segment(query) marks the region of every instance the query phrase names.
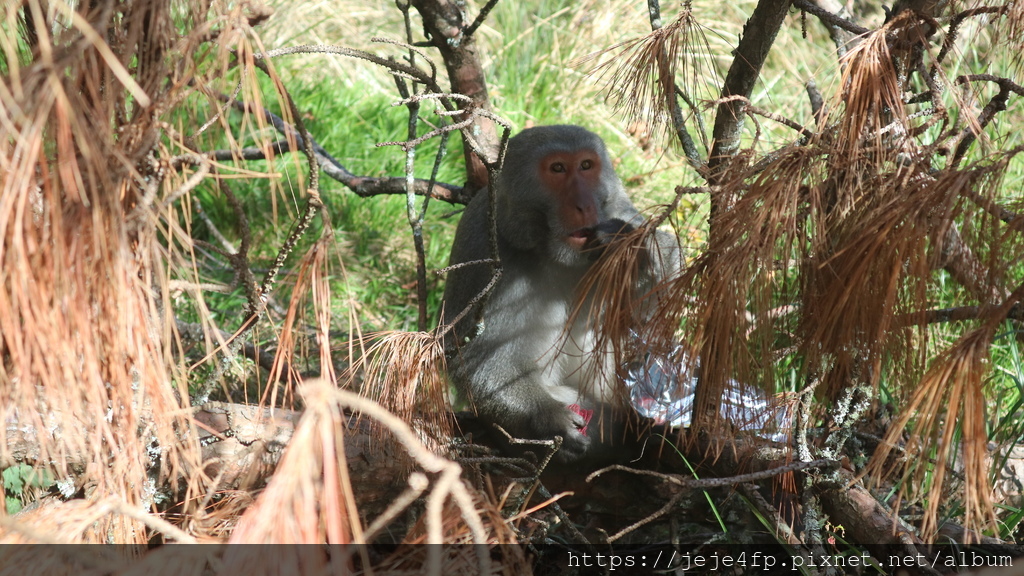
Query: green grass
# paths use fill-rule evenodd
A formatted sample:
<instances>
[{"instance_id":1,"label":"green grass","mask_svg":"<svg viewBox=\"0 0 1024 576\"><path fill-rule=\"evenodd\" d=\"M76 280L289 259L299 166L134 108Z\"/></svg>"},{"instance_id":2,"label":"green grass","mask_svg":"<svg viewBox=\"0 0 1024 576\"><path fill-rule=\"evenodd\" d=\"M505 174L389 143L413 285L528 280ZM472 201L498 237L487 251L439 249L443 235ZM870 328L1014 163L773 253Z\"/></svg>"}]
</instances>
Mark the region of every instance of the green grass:
<instances>
[{"instance_id":1,"label":"green grass","mask_svg":"<svg viewBox=\"0 0 1024 576\"><path fill-rule=\"evenodd\" d=\"M650 31L644 2L537 0L530 2L500 1L478 34L493 107L519 130L531 124L574 123L586 126L605 138L628 190L641 210L670 200L675 186L704 183L682 159L678 146L656 141L648 148L604 98L603 86L578 63L579 58ZM346 319L351 311L362 329L416 329L415 260L403 197L358 198L337 182L324 178L320 190L335 233L334 257L345 265L333 267L335 329L349 331ZM407 111L391 105L398 99L392 77L374 65L337 56L299 55L274 61L315 139L354 173L369 176L403 176L404 156L397 147L376 148L375 143L406 138ZM753 104L814 128L804 83L813 78L825 96L835 92L840 72L831 40L816 19L808 17L805 40L798 13L792 13L779 36L751 98ZM391 1L341 1L325 12L323 6L283 1L276 2L277 14L260 31L267 48L304 44L336 44L396 57L404 55L399 47L370 43L371 36L404 37L400 14ZM242 197L257 239L255 267L267 266L289 231L301 201L294 198L303 163L287 159L274 163L280 179L238 181L236 193ZM712 54L699 54L701 79L687 89L702 103L715 99L742 25L756 2L749 0L733 3L696 2L695 11ZM1020 443L1024 429L1019 423L1024 379L1019 341L1005 333L992 346L992 371L988 386L994 400L990 438L1006 447ZM432 272L444 267L458 217L443 218L453 207L433 201L424 228L433 327L444 282ZM1024 143L1022 132L1012 128L1024 122L1024 103L1011 97L1009 111L1002 112L971 151L967 162ZM992 59L985 30L975 30L952 57L963 61L950 75L1011 68ZM707 197L684 197L678 216L680 232L691 251L699 251L706 237ZM794 130L758 117L761 133L755 147L758 152L768 152L796 140ZM207 212L229 232L234 218L224 198L208 185L197 192ZM465 180L460 138L452 139L438 179L457 185ZM961 288L940 272L933 295L935 307L956 306L970 300ZM964 334L970 327L962 322L930 327L929 351L934 352ZM1020 201L1024 196L1024 167L1018 159L1000 184ZM789 358L779 364L777 383L800 388L803 382L792 381L801 361ZM428 177L437 142L418 148L416 176ZM238 294L210 296L211 306L228 314L245 301ZM994 94L994 85L979 84L959 97L974 97L978 109ZM292 256L291 266L320 233L315 228ZM882 378L883 398L898 394L899 384ZM1024 515L1017 509L1006 513L1007 530L1012 530ZM287 281L280 282L276 299L285 304L291 292ZM262 92L277 113L269 81L261 79ZM663 19L669 22L676 6L663 2ZM748 121L744 144L753 145L754 126ZM1019 279L1024 273L1023 263L1007 273ZM713 107L703 111L709 127L713 122ZM253 162L246 167L264 171L268 164ZM230 270L221 271L220 281L230 282ZM878 25L882 16L875 13L869 25ZM428 109L423 117L436 119Z\"/></svg>"},{"instance_id":2,"label":"green grass","mask_svg":"<svg viewBox=\"0 0 1024 576\"><path fill-rule=\"evenodd\" d=\"M530 124L581 123L605 137L616 160L618 172L641 209L670 200L674 186L701 184L699 177L681 160L679 150L659 142L645 150L626 122L605 100L600 81L585 74L588 67L577 63L581 57L650 31L644 2L537 0L530 2L499 2L478 34L494 109L520 129ZM391 76L372 64L336 56L299 54L274 61L317 141L354 173L373 176L402 176L404 157L397 147L375 148L377 142L404 139L407 119L405 108L391 106L398 98ZM412 244L402 197L360 199L329 178L322 180L326 210L337 233L349 278L348 289L363 309L386 321L389 327L409 326L416 306L405 286L414 279ZM826 96L839 78L834 48L823 27L810 17L803 31L798 13L792 14L778 38L752 98L754 104L813 127L803 83L813 77ZM369 42L374 35L402 39L401 15L390 1L341 3L337 10L323 11L312 5L278 1L275 15L260 31L267 47L312 43L337 44L401 58L401 48ZM694 9L711 54L699 54L701 81L688 88L697 99L714 99L744 21L755 3L750 0L728 4L696 3ZM255 181L251 190L240 191L249 214L272 214L275 218L252 224L260 230L262 258L271 258L276 245L286 236L300 201L293 197L303 164L289 159L275 163L282 176L278 181ZM456 219L440 219L451 207L434 202L426 223L427 258L432 271L444 266ZM683 198L679 215L681 232L693 251L699 249L706 235L707 199L701 195ZM989 132L996 136L973 147L972 157L1019 144L1022 134L1007 127L1024 117L1020 99L1011 99L1011 110L1002 114ZM991 58L984 29L960 45L961 71L978 70ZM758 151L769 151L794 140L794 131L762 117ZM464 179L460 141L452 137L439 179L458 184ZM224 200L210 189L203 189L203 206L218 223L233 220ZM957 305L962 290L950 284L936 293L936 305ZM429 175L434 143L418 149L417 177ZM1019 161L1004 178L1003 187L1019 190L1024 177ZM269 82L261 78L262 93L277 112ZM432 313L443 283L432 284ZM664 5L663 18L667 23L675 14L673 5ZM985 102L992 86L980 86L980 102ZM754 128L748 122L747 145L752 143ZM247 167L263 170L265 163L250 163ZM282 213L281 203L297 206ZM710 124L713 109L704 113Z\"/></svg>"},{"instance_id":3,"label":"green grass","mask_svg":"<svg viewBox=\"0 0 1024 576\"><path fill-rule=\"evenodd\" d=\"M670 200L674 186L703 183L683 161L678 149L659 142L646 149L627 130L626 120L605 101L602 82L585 74L589 67L577 63L582 57L650 31L644 3L627 1L569 3L562 0L537 0L533 2L499 2L477 36L486 68L491 99L496 110L520 129L530 124L579 123L604 136L631 195L641 209ZM314 137L353 173L372 176L402 176L405 156L396 147L376 148L375 143L405 138L407 110L392 105L398 98L391 76L372 64L335 56L298 54L274 61ZM325 208L335 229L350 282L338 286L358 303L362 317L372 328L407 328L415 324L416 304L408 285L416 278L411 235L405 216L404 197L359 199L334 180L323 179ZM825 95L838 80L839 70L830 38L813 18L808 19L805 40L798 15L793 14L778 37L752 98L754 104L813 127L803 82L813 77ZM371 36L404 37L400 14L389 1L345 3L338 11L324 12L300 3L279 2L275 16L262 30L265 46L274 47L307 43L339 44L401 58L402 49L370 42ZM729 54L754 1L725 4L697 3L694 9L706 43L714 54L699 54L701 82L687 87L697 99L714 99L731 58ZM289 230L296 208L282 214L277 202L292 201L302 162L278 161L279 181L255 181L254 189L242 191L248 214L275 214L272 220L252 223L260 232L260 256L268 261ZM428 265L431 270L443 268L457 218L439 218L453 208L435 201L426 220L425 234ZM680 232L694 253L706 238L707 197L685 196L679 212ZM994 140L976 145L971 154L979 158L992 149L1016 145L1022 135L1002 126L1024 116L1019 99L1013 99L1011 109L999 117ZM758 151L768 151L793 141L794 131L762 117ZM464 179L460 141L452 137L439 179L458 184ZM983 31L962 47L963 70L977 70L989 57ZM206 209L217 222L233 220L224 199L207 188L200 192ZM950 283L936 292L936 305L952 306L962 301L962 289ZM431 168L436 142L419 148L416 176L427 177ZM1019 162L1007 175L1002 185L1019 190L1024 174ZM430 313L436 313L443 280L431 283ZM262 94L279 113L269 82L261 78ZM942 327L939 341L953 339L960 328ZM662 16L667 23L675 14L673 6L665 5ZM754 130L748 121L747 144L752 144ZM248 168L264 169L266 163L249 163ZM713 110L706 110L704 119L711 124Z\"/></svg>"},{"instance_id":4,"label":"green grass","mask_svg":"<svg viewBox=\"0 0 1024 576\"><path fill-rule=\"evenodd\" d=\"M606 138L618 164L617 169L641 208L669 201L684 164L673 151L642 149L636 139L626 133L594 82L569 65L571 61L614 42L594 37L616 31L620 38L645 33L649 28L642 7L631 7L628 27L596 1L569 9L565 2L545 1L526 6L520 3L499 3L479 35L486 64L491 97L496 111L520 129L531 124L576 123L588 126ZM371 64L325 55L298 55L278 59L274 63L316 140L353 173L369 176L403 176L405 157L397 147L376 148L376 143L406 138L407 109L391 105L399 98L389 75ZM358 198L334 180L321 178L326 211L338 236L337 248L347 270L348 282L338 281L336 293L357 303L364 329L410 329L415 326L416 304L411 284L415 279L415 261L403 197ZM373 35L402 38L399 14L388 1L376 4L354 3L344 17L308 12L304 6L283 2L263 35L266 47L318 42L334 43L399 57L401 49L368 42ZM235 184L257 239L255 267L267 266L288 233L301 201L295 197L296 183L304 177L302 163L290 158L273 163L280 178ZM427 267L432 271L444 267L457 218L441 218L456 208L433 201L425 225ZM236 240L231 224L235 219L224 197L210 185L197 191L205 210L230 239ZM465 179L460 138L452 138L438 180L459 184ZM680 214L690 217L693 240L701 242L706 201L687 197ZM436 141L418 148L416 176L428 178L436 149ZM444 281L431 273L429 312L436 315ZM281 110L268 79L260 78L261 93L267 107L280 115ZM229 310L241 304L238 293L228 298L213 296L214 307ZM231 118L236 135L253 129L235 112ZM248 162L246 169L269 170L267 162ZM276 299L286 303L289 289L282 285ZM224 269L220 281L230 282L230 271ZM344 35L343 42L331 41L331 35ZM294 252L293 263L302 252L302 246ZM335 318L346 318L341 308ZM692 173L685 182L695 183ZM317 238L315 229L306 237ZM227 78L226 87L237 80Z\"/></svg>"}]
</instances>

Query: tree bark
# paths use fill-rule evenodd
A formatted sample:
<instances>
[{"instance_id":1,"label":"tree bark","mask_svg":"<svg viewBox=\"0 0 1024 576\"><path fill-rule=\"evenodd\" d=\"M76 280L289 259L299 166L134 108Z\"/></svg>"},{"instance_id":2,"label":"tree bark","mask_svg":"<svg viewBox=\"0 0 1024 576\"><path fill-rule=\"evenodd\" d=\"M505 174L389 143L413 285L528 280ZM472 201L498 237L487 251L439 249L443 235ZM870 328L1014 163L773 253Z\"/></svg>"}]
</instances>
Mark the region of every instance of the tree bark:
<instances>
[{"instance_id":1,"label":"tree bark","mask_svg":"<svg viewBox=\"0 0 1024 576\"><path fill-rule=\"evenodd\" d=\"M465 34L468 25L462 3L454 0L412 0L412 4L420 14L423 20L425 34L433 45L440 51L451 83L451 92L466 95L472 99L472 103L459 103L463 110L475 108L491 111L485 77L473 36ZM463 146L467 170L467 182L465 188L469 191L479 190L487 186L488 176L486 167L464 139ZM480 146L492 159L496 159L498 147L497 131L493 121L478 115L474 119L473 134Z\"/></svg>"},{"instance_id":2,"label":"tree bark","mask_svg":"<svg viewBox=\"0 0 1024 576\"><path fill-rule=\"evenodd\" d=\"M721 98L738 95L749 99L763 65L788 12L790 0L761 0L745 25L721 93ZM725 165L738 151L743 124L742 101L733 101L719 104L713 134L714 142L709 161L711 184L715 184Z\"/></svg>"}]
</instances>

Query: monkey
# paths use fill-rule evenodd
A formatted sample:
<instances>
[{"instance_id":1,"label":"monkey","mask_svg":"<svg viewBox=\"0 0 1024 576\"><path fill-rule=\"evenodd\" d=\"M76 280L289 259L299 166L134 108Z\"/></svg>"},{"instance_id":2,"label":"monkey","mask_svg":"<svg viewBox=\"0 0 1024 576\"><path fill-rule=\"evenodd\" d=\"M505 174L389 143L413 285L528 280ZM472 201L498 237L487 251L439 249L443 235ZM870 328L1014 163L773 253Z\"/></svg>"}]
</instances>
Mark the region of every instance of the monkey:
<instances>
[{"instance_id":1,"label":"monkey","mask_svg":"<svg viewBox=\"0 0 1024 576\"><path fill-rule=\"evenodd\" d=\"M595 350L597 319L589 313L591 304L584 298L583 309L573 314L580 282L609 241L642 225L643 218L628 197L601 138L578 125L528 127L509 141L503 165L494 182L497 244L501 275L486 297L478 298L491 280L490 203L486 189L476 194L466 207L456 231L442 303L442 322L449 325L472 303L475 309L463 316L445 338L449 376L459 397L470 405L485 423L499 425L515 438L549 440L559 435L563 441L554 461L568 464L603 452L622 425L621 408L616 401L615 368L611 350ZM673 234L657 231L647 239L648 256L642 259L642 285L633 288L638 297L682 267L678 240Z\"/></svg>"}]
</instances>

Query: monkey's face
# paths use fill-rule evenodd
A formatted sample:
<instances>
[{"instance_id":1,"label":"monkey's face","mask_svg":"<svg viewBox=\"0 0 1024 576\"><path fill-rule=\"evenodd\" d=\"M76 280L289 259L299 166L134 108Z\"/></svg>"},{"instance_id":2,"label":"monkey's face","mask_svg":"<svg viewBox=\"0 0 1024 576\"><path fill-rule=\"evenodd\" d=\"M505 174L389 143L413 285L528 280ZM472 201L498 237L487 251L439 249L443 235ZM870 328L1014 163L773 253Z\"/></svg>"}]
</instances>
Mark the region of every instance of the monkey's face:
<instances>
[{"instance_id":1,"label":"monkey's face","mask_svg":"<svg viewBox=\"0 0 1024 576\"><path fill-rule=\"evenodd\" d=\"M603 165L601 156L595 150L584 149L575 151L559 151L549 153L541 157L536 168L545 192L549 197L552 208L549 212L549 226L551 230L551 240L566 245L573 253L581 252L586 244L591 240L600 221L598 196L603 184L601 177Z\"/></svg>"},{"instance_id":2,"label":"monkey's face","mask_svg":"<svg viewBox=\"0 0 1024 576\"><path fill-rule=\"evenodd\" d=\"M498 185L499 204L498 219L499 234L507 244L524 253L533 253L547 262L567 267L584 267L589 265L607 242L608 232L604 225L614 207L609 205L612 199L619 197L625 207L632 208L613 169L604 145L598 136L577 126L550 126L526 129L510 141Z\"/></svg>"}]
</instances>

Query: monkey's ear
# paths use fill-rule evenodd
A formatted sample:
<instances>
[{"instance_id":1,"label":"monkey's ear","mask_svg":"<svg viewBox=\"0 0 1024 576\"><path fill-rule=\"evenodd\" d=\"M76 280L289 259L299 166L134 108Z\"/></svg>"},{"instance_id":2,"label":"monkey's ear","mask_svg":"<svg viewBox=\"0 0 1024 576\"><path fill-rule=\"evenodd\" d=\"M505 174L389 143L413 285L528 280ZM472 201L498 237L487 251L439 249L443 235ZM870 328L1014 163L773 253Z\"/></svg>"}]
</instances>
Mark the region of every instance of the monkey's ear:
<instances>
[{"instance_id":1,"label":"monkey's ear","mask_svg":"<svg viewBox=\"0 0 1024 576\"><path fill-rule=\"evenodd\" d=\"M516 202L517 198L510 198L504 195L498 199L497 230L499 238L510 247L516 250L526 252L533 251L544 245L544 240L548 238L551 234L546 216L541 212L525 208Z\"/></svg>"}]
</instances>

